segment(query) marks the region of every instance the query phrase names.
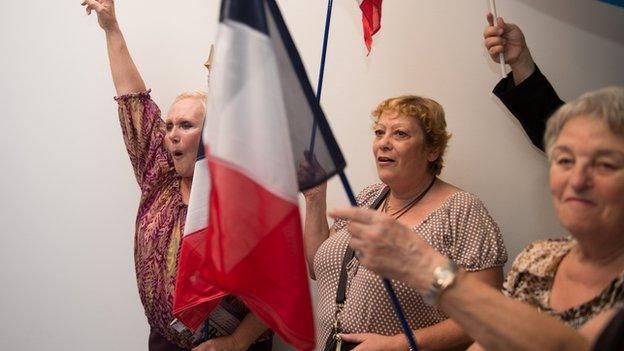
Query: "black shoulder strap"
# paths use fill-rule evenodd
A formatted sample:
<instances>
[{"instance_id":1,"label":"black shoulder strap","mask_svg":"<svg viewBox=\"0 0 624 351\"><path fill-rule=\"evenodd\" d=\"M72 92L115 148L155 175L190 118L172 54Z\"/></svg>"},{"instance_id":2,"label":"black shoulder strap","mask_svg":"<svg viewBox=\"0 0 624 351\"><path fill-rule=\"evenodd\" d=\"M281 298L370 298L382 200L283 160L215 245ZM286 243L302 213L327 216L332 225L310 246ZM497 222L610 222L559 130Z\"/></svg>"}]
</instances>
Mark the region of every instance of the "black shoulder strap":
<instances>
[{"instance_id":1,"label":"black shoulder strap","mask_svg":"<svg viewBox=\"0 0 624 351\"><path fill-rule=\"evenodd\" d=\"M346 267L349 262L354 256L354 250L349 246L347 246L342 262L337 291L336 302L338 304L343 304L346 299L346 293L347 271ZM386 186L381 192L369 208L373 209L377 209L385 199L389 192L390 188Z\"/></svg>"}]
</instances>

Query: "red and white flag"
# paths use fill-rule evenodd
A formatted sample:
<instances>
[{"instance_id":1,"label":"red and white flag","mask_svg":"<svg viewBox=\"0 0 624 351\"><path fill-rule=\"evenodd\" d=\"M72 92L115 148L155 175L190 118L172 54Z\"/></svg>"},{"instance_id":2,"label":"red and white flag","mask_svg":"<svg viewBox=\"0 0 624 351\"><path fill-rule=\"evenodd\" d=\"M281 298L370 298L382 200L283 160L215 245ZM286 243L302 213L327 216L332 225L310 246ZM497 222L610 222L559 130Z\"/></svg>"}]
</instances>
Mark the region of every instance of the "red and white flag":
<instances>
[{"instance_id":1,"label":"red and white flag","mask_svg":"<svg viewBox=\"0 0 624 351\"><path fill-rule=\"evenodd\" d=\"M381 26L381 20L382 0L357 0L359 6L362 12L362 19L364 40L367 50L367 55L370 53L372 46L373 41L372 36L380 30Z\"/></svg>"},{"instance_id":2,"label":"red and white flag","mask_svg":"<svg viewBox=\"0 0 624 351\"><path fill-rule=\"evenodd\" d=\"M223 0L218 36L214 52L206 117L202 138L205 149L205 160L197 160L185 233L182 243L174 303L174 315L189 328L195 329L210 313L224 294L234 294L285 341L300 350L312 350L314 346L314 323L303 246L303 241L297 197L298 191L318 184L342 169L345 163L313 92L298 54L274 0ZM323 169L318 178L297 179L297 165L311 157L308 150L312 145L315 164ZM314 143L310 141L312 134L317 134Z\"/></svg>"}]
</instances>

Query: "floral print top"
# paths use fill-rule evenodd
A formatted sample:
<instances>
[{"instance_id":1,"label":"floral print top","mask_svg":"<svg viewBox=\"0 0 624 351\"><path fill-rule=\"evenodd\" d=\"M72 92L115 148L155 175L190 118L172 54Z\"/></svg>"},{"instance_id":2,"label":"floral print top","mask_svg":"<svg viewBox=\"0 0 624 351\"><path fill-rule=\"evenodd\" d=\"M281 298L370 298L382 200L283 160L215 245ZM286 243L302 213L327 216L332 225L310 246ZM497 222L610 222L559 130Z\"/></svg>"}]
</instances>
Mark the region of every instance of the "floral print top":
<instances>
[{"instance_id":1,"label":"floral print top","mask_svg":"<svg viewBox=\"0 0 624 351\"><path fill-rule=\"evenodd\" d=\"M518 255L507 277L503 287L503 293L507 296L531 304L540 310L561 320L577 330L589 320L604 310L614 307L619 308L624 308L624 271L611 281L598 295L582 304L563 311L556 311L551 308L549 303L551 290L557 270L562 259L578 243L570 237L555 239L541 240L532 243Z\"/></svg>"}]
</instances>

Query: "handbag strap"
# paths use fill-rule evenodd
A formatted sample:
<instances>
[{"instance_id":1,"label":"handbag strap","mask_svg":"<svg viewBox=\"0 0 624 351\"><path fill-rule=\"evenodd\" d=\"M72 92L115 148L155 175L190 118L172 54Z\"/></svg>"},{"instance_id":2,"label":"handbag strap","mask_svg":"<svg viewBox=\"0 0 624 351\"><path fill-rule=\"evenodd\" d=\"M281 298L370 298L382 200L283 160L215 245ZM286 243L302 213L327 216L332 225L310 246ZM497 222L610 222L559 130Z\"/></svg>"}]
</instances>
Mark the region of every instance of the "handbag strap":
<instances>
[{"instance_id":1,"label":"handbag strap","mask_svg":"<svg viewBox=\"0 0 624 351\"><path fill-rule=\"evenodd\" d=\"M342 262L337 291L336 300L336 305L341 306L345 304L346 298L347 266L350 261L354 256L355 252L350 246L347 246ZM389 193L390 189L387 185L381 192L369 208L373 209L377 209Z\"/></svg>"}]
</instances>

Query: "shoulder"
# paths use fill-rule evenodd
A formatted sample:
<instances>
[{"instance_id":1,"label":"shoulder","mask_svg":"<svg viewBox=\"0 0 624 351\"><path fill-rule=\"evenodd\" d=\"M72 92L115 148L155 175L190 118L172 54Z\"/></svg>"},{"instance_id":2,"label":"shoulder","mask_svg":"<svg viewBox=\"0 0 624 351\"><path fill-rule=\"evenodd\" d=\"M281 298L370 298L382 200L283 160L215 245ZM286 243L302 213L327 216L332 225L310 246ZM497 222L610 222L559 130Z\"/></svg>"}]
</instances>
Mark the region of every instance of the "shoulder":
<instances>
[{"instance_id":1,"label":"shoulder","mask_svg":"<svg viewBox=\"0 0 624 351\"><path fill-rule=\"evenodd\" d=\"M356 198L358 206L363 207L367 207L371 205L383 190L387 186L383 183L376 183L366 187L359 192Z\"/></svg>"},{"instance_id":2,"label":"shoulder","mask_svg":"<svg viewBox=\"0 0 624 351\"><path fill-rule=\"evenodd\" d=\"M523 272L529 272L535 275L543 276L555 272L560 260L574 245L574 241L569 237L560 238L540 240L530 243L516 258L512 267L512 271Z\"/></svg>"},{"instance_id":3,"label":"shoulder","mask_svg":"<svg viewBox=\"0 0 624 351\"><path fill-rule=\"evenodd\" d=\"M461 217L468 215L485 214L489 214L484 204L479 197L471 193L461 190L459 190L449 196L445 202L445 204L448 208L449 212L453 215Z\"/></svg>"}]
</instances>

